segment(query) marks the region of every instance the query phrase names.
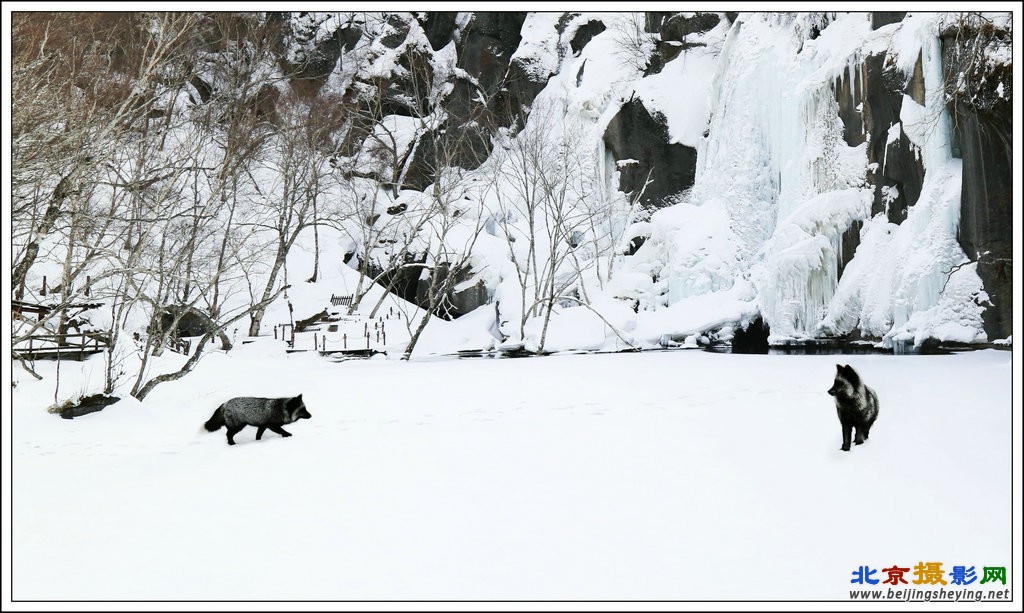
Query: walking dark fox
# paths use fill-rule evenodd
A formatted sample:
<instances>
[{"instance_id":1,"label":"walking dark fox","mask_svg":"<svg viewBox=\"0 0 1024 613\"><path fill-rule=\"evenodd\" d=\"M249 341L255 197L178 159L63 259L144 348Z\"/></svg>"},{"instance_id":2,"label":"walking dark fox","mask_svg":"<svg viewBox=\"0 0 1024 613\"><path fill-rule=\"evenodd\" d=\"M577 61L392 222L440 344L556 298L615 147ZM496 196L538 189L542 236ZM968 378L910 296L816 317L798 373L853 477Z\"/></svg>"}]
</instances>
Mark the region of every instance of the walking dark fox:
<instances>
[{"instance_id":1,"label":"walking dark fox","mask_svg":"<svg viewBox=\"0 0 1024 613\"><path fill-rule=\"evenodd\" d=\"M233 437L247 425L257 427L256 440L260 440L265 430L269 429L285 437L292 436L280 426L292 423L300 419L307 419L311 417L300 395L293 398L268 398L246 397L233 398L222 404L204 425L207 431L214 432L223 426L227 428L227 440L229 445L235 445Z\"/></svg>"},{"instance_id":2,"label":"walking dark fox","mask_svg":"<svg viewBox=\"0 0 1024 613\"><path fill-rule=\"evenodd\" d=\"M879 409L878 399L874 390L864 384L854 369L848 365L837 365L837 370L833 386L827 392L834 397L838 415L842 426L843 440L841 450L850 451L852 430L856 429L854 443L860 445L868 439L870 429L877 417Z\"/></svg>"}]
</instances>

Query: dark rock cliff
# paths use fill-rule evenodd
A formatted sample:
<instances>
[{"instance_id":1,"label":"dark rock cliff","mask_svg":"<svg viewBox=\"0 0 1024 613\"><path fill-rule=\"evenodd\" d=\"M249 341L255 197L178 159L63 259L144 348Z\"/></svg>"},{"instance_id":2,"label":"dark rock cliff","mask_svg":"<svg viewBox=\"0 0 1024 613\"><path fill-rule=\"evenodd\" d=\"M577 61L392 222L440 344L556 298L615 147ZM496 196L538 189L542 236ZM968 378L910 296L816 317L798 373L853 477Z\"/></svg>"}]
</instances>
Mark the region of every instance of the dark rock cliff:
<instances>
[{"instance_id":1,"label":"dark rock cliff","mask_svg":"<svg viewBox=\"0 0 1024 613\"><path fill-rule=\"evenodd\" d=\"M616 161L635 160L620 166L620 190L634 197L644 190L640 200L646 208L656 208L675 204L675 197L694 185L697 157L695 148L671 142L664 117L658 112L647 109L641 100L632 98L622 106L605 131L604 142ZM648 60L644 75L656 74L688 48L704 45L692 38L716 27L723 18L717 13L695 13L647 12L644 17L644 30L653 37L654 49Z\"/></svg>"},{"instance_id":2,"label":"dark rock cliff","mask_svg":"<svg viewBox=\"0 0 1024 613\"><path fill-rule=\"evenodd\" d=\"M1012 65L992 60L1011 47L1011 33L994 27L990 22L965 20L943 33L943 58L947 95L954 133L954 144L963 161L959 240L967 256L978 264L977 271L992 302L983 315L986 333L991 341L1012 335L1013 314L1012 293L1013 242L1012 89Z\"/></svg>"},{"instance_id":3,"label":"dark rock cliff","mask_svg":"<svg viewBox=\"0 0 1024 613\"><path fill-rule=\"evenodd\" d=\"M885 212L890 222L900 224L907 216L907 210L917 202L924 179L924 169L919 151L906 135L900 117L904 94L910 94L923 103L923 80L921 76L921 61L919 57L912 76L908 79L899 73L884 54L869 55L851 74L848 67L835 85L836 98L844 128L844 139L849 146L856 146L869 140L867 154L869 166L868 181L874 188L872 215ZM890 129L899 134L895 139L890 139Z\"/></svg>"},{"instance_id":4,"label":"dark rock cliff","mask_svg":"<svg viewBox=\"0 0 1024 613\"><path fill-rule=\"evenodd\" d=\"M672 197L693 186L696 167L696 149L670 141L664 117L658 111L652 114L639 99L633 98L624 104L609 124L604 134L604 141L616 161L631 160L620 167L620 190L634 197L639 194L647 180L651 181L639 200L646 206L657 207L673 204Z\"/></svg>"}]
</instances>

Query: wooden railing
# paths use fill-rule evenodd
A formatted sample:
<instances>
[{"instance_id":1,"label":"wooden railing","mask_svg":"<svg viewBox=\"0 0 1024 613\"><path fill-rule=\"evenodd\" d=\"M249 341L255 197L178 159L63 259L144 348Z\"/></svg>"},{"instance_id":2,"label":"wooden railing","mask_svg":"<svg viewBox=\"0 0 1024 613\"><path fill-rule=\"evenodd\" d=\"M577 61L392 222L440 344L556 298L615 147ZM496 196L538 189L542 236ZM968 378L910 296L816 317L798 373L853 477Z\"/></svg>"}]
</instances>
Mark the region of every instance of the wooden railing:
<instances>
[{"instance_id":1,"label":"wooden railing","mask_svg":"<svg viewBox=\"0 0 1024 613\"><path fill-rule=\"evenodd\" d=\"M90 355L104 351L109 347L109 336L103 333L79 333L75 334L34 334L17 342L12 348L13 356L25 359L58 358L83 359L86 355Z\"/></svg>"},{"instance_id":2,"label":"wooden railing","mask_svg":"<svg viewBox=\"0 0 1024 613\"><path fill-rule=\"evenodd\" d=\"M332 306L351 306L354 296L350 295L339 296L332 294L331 298L331 302Z\"/></svg>"},{"instance_id":3,"label":"wooden railing","mask_svg":"<svg viewBox=\"0 0 1024 613\"><path fill-rule=\"evenodd\" d=\"M187 356L190 352L191 346L191 340L168 336L166 342L167 346L173 351Z\"/></svg>"}]
</instances>

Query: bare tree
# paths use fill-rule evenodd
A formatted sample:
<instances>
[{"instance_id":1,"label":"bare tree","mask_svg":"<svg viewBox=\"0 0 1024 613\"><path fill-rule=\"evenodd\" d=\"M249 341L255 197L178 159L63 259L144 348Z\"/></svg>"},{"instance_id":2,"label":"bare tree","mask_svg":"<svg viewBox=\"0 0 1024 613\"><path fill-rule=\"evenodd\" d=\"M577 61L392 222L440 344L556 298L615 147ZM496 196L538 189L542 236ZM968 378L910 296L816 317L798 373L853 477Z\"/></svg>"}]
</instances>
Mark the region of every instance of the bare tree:
<instances>
[{"instance_id":1,"label":"bare tree","mask_svg":"<svg viewBox=\"0 0 1024 613\"><path fill-rule=\"evenodd\" d=\"M275 184L264 193L260 205L267 218L258 224L261 229L268 230L272 236L273 256L264 288L257 301L265 306L251 310L250 317L249 336L257 336L268 299L274 294L278 277L285 264L287 256L300 234L314 224L313 210L323 191L323 177L328 171L327 157L320 152L305 123L310 115L310 107L293 95L287 95L278 102L279 125L273 140L272 156L269 165L275 177Z\"/></svg>"},{"instance_id":2,"label":"bare tree","mask_svg":"<svg viewBox=\"0 0 1024 613\"><path fill-rule=\"evenodd\" d=\"M378 283L383 283L385 292L392 291L400 276L397 271L420 264L410 261L409 248L422 229L424 218L406 210L410 204L401 197L417 154L432 146L432 138L442 120L436 113L437 97L442 94L433 80L434 74L427 55L414 48L406 51L399 69L408 91L403 102L409 106L407 115L389 114L394 103L391 79L374 78L353 88L353 98L346 110L345 130L331 162L337 171L335 178L341 186L341 210L336 216L338 229L348 236L355 247L359 277L348 313L353 314L360 306L364 297ZM383 303L383 294L371 310L371 317Z\"/></svg>"},{"instance_id":3,"label":"bare tree","mask_svg":"<svg viewBox=\"0 0 1024 613\"><path fill-rule=\"evenodd\" d=\"M348 156L336 155L331 160L336 171L334 178L341 188L339 206L335 218L335 227L347 235L356 247L357 268L360 273L348 314L354 313L367 293L395 265L400 264L402 249L388 249L388 257L382 263L382 272L370 279L371 264L379 253L378 247L389 241L392 246L400 239L409 239L410 233L401 233L403 206L395 201L401 184L396 169L400 160L408 155L413 142L400 139L390 118L379 117L379 109L371 108L352 111L347 124L346 137L354 140L366 134ZM377 95L371 101L379 104ZM411 123L417 120L408 117ZM374 126L366 129L367 124Z\"/></svg>"},{"instance_id":4,"label":"bare tree","mask_svg":"<svg viewBox=\"0 0 1024 613\"><path fill-rule=\"evenodd\" d=\"M66 211L64 202L90 179L86 175L94 170L111 151L119 130L145 116L154 106L165 82L188 42L188 34L198 18L188 13L152 14L108 13L104 14L18 13L13 16L12 49L12 133L12 177L15 245L18 250L12 272L12 287L20 287L38 255L41 243Z\"/></svg>"},{"instance_id":5,"label":"bare tree","mask_svg":"<svg viewBox=\"0 0 1024 613\"><path fill-rule=\"evenodd\" d=\"M645 14L634 12L619 15L617 20L612 24L614 47L613 52L620 61L640 72L644 71L647 67L657 39L656 35L646 31Z\"/></svg>"},{"instance_id":6,"label":"bare tree","mask_svg":"<svg viewBox=\"0 0 1024 613\"><path fill-rule=\"evenodd\" d=\"M12 20L12 221L16 263L13 267L13 288L17 297L48 301L49 311L28 326L15 321L14 342L18 343L41 329L56 333L58 346L69 329L80 330L81 321L69 317L69 309L91 294L91 300L104 299L104 287L118 273L104 265L125 239L130 226L122 222L130 213L121 194L140 185L126 185L109 173L119 151L156 117L183 82L183 59L197 16L181 14L16 13ZM61 262L60 276L46 294L26 282L42 248Z\"/></svg>"},{"instance_id":7,"label":"bare tree","mask_svg":"<svg viewBox=\"0 0 1024 613\"><path fill-rule=\"evenodd\" d=\"M23 281L45 240L54 243L49 260L59 256L62 270L51 315L18 329L22 337L53 323L60 334L71 326L65 310L91 289L93 300L109 303L112 323L106 367L105 391L110 392L123 369L125 355L122 333L133 312L144 311L150 324L135 334L140 356L131 393L142 399L159 383L184 376L199 360L208 341L218 337L228 350L227 327L277 298L283 287L251 302L237 301L238 270L249 268L258 256L251 199L257 188L252 169L271 135L275 109L269 87L275 77L269 46L276 40L268 20L263 16L222 14L87 16L84 28L63 17L41 14L21 23L17 89L24 112L17 123L16 206L20 254L16 270ZM155 361L185 315L202 321L206 332L181 369L152 376ZM206 84L212 73L217 89Z\"/></svg>"},{"instance_id":8,"label":"bare tree","mask_svg":"<svg viewBox=\"0 0 1024 613\"><path fill-rule=\"evenodd\" d=\"M453 166L446 172L439 173L430 191L430 206L423 211L429 218L426 250L427 254L425 271L428 279L424 308L426 312L419 321L401 358L408 360L427 325L453 290L460 273L468 269L473 249L482 229L482 217L478 214L474 216L467 207L458 206L466 190L465 180L469 172Z\"/></svg>"},{"instance_id":9,"label":"bare tree","mask_svg":"<svg viewBox=\"0 0 1024 613\"><path fill-rule=\"evenodd\" d=\"M140 333L140 357L131 394L141 400L160 383L177 380L192 370L201 358L209 341L219 337L225 350L231 346L225 331L236 322L277 298L284 287L255 304L230 298L242 270L252 267L260 254L253 246L257 243L252 225L236 223L234 207L218 205L221 199L197 199L187 186L194 183L190 164L178 166L181 172L171 180L164 181L159 188L144 193L143 210L152 212L144 220L130 250L124 253L121 269L125 285L118 288L125 305L120 312L124 316L137 305L149 313L149 325L144 335ZM199 321L204 331L185 363L174 372L151 374L153 359L161 355L168 340L177 336L180 323L186 317ZM181 147L192 148L192 156L206 143L199 132L195 139L179 141ZM221 301L214 315L213 303L215 299ZM226 234L229 238L222 242L216 238Z\"/></svg>"},{"instance_id":10,"label":"bare tree","mask_svg":"<svg viewBox=\"0 0 1024 613\"><path fill-rule=\"evenodd\" d=\"M592 179L592 162L579 141L578 131L564 127L568 120L563 109L542 103L535 106L526 127L513 137L504 139L492 161L498 168L500 186L494 191L498 209L494 215L503 232L521 291L519 309L519 338L525 338L526 321L539 315L543 320L538 352L543 352L550 316L559 298L570 288L585 293L581 280L582 272L594 263L579 254L585 243L606 240L607 228L599 228L595 216L596 210L586 204L597 197L599 187Z\"/></svg>"}]
</instances>

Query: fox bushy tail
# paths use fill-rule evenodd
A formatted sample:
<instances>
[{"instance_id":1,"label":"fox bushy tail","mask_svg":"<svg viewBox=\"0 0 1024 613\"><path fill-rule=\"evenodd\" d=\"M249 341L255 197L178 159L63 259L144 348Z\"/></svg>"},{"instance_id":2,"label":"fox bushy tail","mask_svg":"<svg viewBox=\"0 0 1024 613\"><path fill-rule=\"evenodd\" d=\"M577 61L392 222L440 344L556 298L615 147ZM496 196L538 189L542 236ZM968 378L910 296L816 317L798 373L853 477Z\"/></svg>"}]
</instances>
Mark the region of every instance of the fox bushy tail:
<instances>
[{"instance_id":1,"label":"fox bushy tail","mask_svg":"<svg viewBox=\"0 0 1024 613\"><path fill-rule=\"evenodd\" d=\"M208 421L204 425L206 431L211 432L218 430L225 425L224 416L223 405L216 410Z\"/></svg>"}]
</instances>

